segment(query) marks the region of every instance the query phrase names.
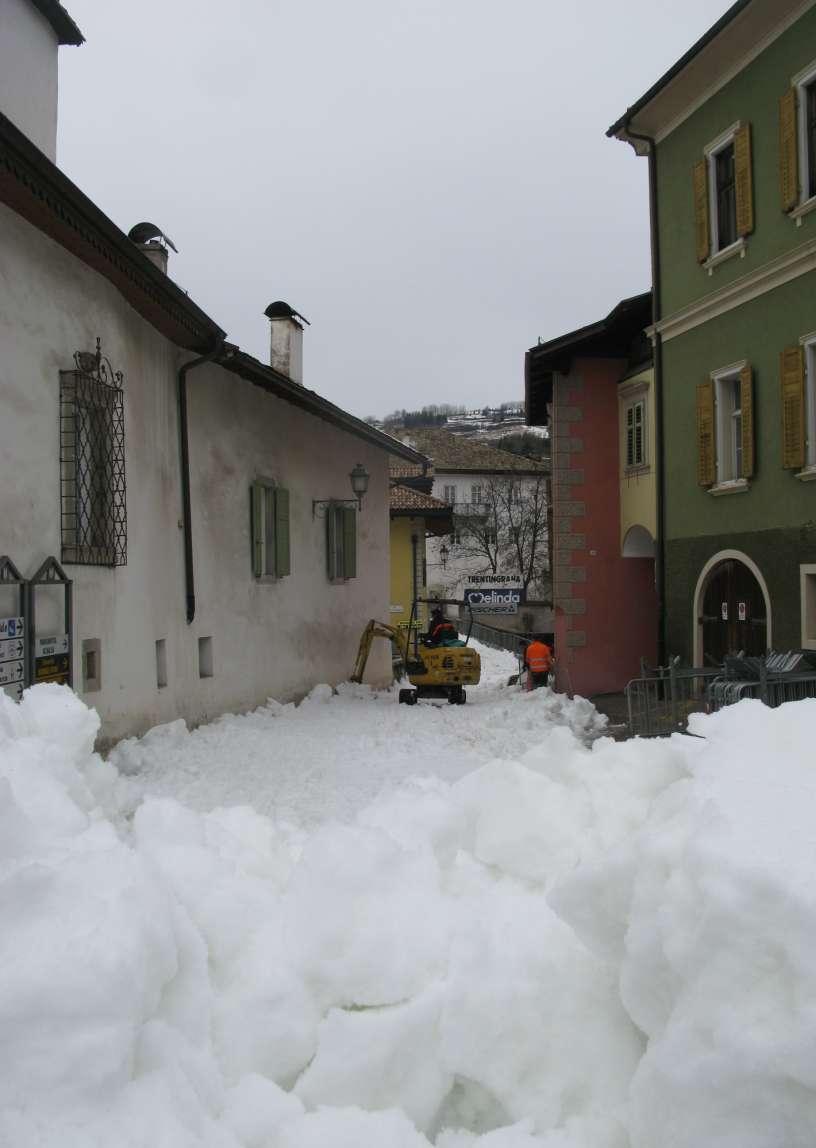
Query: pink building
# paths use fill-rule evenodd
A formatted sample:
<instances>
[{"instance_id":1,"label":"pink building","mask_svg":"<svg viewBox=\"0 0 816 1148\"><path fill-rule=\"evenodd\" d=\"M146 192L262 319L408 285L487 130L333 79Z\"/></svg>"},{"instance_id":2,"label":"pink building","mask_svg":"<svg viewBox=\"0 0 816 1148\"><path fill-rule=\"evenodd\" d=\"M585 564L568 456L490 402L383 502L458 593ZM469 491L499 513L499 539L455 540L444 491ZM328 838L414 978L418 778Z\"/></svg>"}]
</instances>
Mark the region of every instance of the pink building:
<instances>
[{"instance_id":1,"label":"pink building","mask_svg":"<svg viewBox=\"0 0 816 1148\"><path fill-rule=\"evenodd\" d=\"M650 292L621 302L604 320L529 349L526 356L526 408L528 425L548 425L552 442L552 566L558 689L589 696L620 692L631 678L639 676L641 656L654 665L657 657L657 597L655 587L655 458L651 348L644 331L652 320ZM639 503L634 518L629 503Z\"/></svg>"}]
</instances>

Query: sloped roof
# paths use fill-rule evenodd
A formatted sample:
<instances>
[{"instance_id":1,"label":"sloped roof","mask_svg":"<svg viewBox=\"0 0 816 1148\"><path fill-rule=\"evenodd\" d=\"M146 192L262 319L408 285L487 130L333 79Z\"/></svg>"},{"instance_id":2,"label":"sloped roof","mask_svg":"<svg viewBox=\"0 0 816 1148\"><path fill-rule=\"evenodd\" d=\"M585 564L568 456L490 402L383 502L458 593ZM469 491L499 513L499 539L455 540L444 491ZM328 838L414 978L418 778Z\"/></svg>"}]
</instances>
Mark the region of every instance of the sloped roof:
<instances>
[{"instance_id":1,"label":"sloped roof","mask_svg":"<svg viewBox=\"0 0 816 1148\"><path fill-rule=\"evenodd\" d=\"M399 484L393 484L390 489L390 512L414 512L419 513L436 512L451 513L450 505L441 500L410 487Z\"/></svg>"},{"instance_id":2,"label":"sloped roof","mask_svg":"<svg viewBox=\"0 0 816 1148\"><path fill-rule=\"evenodd\" d=\"M455 435L442 428L412 428L401 434L402 439L430 458L436 473L469 473L480 474L491 473L533 475L547 473L550 467L547 463L511 453L461 435Z\"/></svg>"},{"instance_id":3,"label":"sloped roof","mask_svg":"<svg viewBox=\"0 0 816 1148\"><path fill-rule=\"evenodd\" d=\"M66 10L58 0L31 0L34 5L51 25L55 32L61 45L81 45L85 39L79 28Z\"/></svg>"}]
</instances>

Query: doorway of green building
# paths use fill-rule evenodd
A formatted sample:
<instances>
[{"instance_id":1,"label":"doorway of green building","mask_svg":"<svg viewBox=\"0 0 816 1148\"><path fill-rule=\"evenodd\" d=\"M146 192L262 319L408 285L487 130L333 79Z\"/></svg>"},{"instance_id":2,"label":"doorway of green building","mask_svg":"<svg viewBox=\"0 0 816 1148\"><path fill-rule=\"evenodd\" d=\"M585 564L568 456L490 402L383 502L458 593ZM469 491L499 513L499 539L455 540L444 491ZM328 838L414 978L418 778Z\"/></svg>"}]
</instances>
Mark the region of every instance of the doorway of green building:
<instances>
[{"instance_id":1,"label":"doorway of green building","mask_svg":"<svg viewBox=\"0 0 816 1148\"><path fill-rule=\"evenodd\" d=\"M710 571L705 585L702 615L703 663L708 665L721 663L725 656L734 654L761 655L767 651L767 619L765 599L760 583L749 567L735 558L728 558L715 565Z\"/></svg>"}]
</instances>

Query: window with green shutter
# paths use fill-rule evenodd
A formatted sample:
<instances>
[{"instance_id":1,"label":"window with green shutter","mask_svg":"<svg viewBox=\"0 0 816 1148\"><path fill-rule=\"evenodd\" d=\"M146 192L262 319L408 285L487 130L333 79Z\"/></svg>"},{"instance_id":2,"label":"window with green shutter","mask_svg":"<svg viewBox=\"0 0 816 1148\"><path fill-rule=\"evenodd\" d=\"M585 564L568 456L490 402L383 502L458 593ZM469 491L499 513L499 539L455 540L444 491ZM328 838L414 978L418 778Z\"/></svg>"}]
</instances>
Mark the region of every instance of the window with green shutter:
<instances>
[{"instance_id":1,"label":"window with green shutter","mask_svg":"<svg viewBox=\"0 0 816 1148\"><path fill-rule=\"evenodd\" d=\"M281 578L291 573L289 491L264 480L255 480L250 489L252 570L255 578Z\"/></svg>"},{"instance_id":2,"label":"window with green shutter","mask_svg":"<svg viewBox=\"0 0 816 1148\"><path fill-rule=\"evenodd\" d=\"M355 508L337 504L330 504L326 515L327 531L327 571L330 581L344 581L356 577L357 569L357 512Z\"/></svg>"}]
</instances>

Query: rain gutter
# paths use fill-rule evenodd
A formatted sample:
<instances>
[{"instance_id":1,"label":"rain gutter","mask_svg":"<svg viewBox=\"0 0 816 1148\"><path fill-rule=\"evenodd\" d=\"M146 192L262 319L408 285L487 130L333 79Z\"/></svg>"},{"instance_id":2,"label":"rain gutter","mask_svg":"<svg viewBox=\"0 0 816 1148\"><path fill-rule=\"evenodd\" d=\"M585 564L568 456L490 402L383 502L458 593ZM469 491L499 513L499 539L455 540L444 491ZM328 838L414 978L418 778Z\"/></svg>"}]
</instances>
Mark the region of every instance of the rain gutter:
<instances>
[{"instance_id":1,"label":"rain gutter","mask_svg":"<svg viewBox=\"0 0 816 1148\"><path fill-rule=\"evenodd\" d=\"M663 353L659 324L662 314L660 245L658 220L657 165L657 144L653 137L636 132L629 126L631 117L627 116L622 131L628 142L637 141L646 145L648 158L653 322L652 340L653 346L655 389L656 516L655 581L658 610L657 652L659 665L665 665L667 653L666 615L665 538L665 483Z\"/></svg>"},{"instance_id":2,"label":"rain gutter","mask_svg":"<svg viewBox=\"0 0 816 1148\"><path fill-rule=\"evenodd\" d=\"M225 343L221 338L211 351L182 365L178 372L178 398L183 531L184 541L184 559L186 619L188 625L194 621L196 608L192 536L189 447L188 406L187 401L187 373L209 362L216 361L223 351Z\"/></svg>"}]
</instances>

